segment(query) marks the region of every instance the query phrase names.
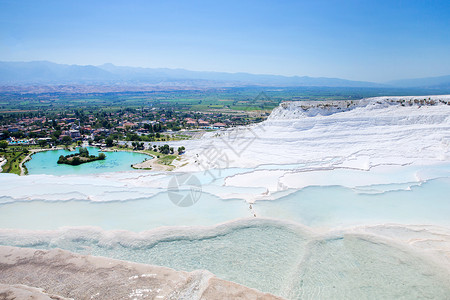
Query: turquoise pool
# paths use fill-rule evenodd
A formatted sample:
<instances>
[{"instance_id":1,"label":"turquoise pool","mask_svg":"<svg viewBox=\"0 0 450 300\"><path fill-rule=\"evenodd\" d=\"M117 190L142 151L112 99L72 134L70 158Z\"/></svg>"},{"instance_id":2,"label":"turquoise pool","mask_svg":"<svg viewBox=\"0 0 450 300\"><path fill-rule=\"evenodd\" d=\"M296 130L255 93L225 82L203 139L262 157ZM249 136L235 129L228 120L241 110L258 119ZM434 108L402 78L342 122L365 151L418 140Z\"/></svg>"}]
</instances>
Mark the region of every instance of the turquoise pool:
<instances>
[{"instance_id":1,"label":"turquoise pool","mask_svg":"<svg viewBox=\"0 0 450 300\"><path fill-rule=\"evenodd\" d=\"M32 159L25 164L28 170L29 174L65 175L78 174L92 174L110 172L129 171L134 169L130 166L143 161L146 159L150 159L153 157L140 153L122 151L114 152L105 152L106 156L106 159L102 161L96 161L76 166L57 164L58 159L60 155L66 155L78 152L78 148L76 151L62 150L53 150L36 153L32 157ZM98 155L99 149L95 147L87 147L91 155Z\"/></svg>"}]
</instances>

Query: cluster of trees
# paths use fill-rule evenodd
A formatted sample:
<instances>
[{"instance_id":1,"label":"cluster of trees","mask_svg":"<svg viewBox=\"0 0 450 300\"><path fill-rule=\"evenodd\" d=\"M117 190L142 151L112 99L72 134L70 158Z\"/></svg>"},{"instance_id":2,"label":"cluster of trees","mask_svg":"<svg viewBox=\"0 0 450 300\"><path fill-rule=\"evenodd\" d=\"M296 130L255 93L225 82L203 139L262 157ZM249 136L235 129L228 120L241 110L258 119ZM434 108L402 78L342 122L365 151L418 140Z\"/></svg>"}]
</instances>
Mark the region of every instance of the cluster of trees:
<instances>
[{"instance_id":1,"label":"cluster of trees","mask_svg":"<svg viewBox=\"0 0 450 300\"><path fill-rule=\"evenodd\" d=\"M13 138L21 139L26 137L26 134L22 131L11 132L11 133L7 130L5 130L1 133L3 133L3 138L6 139L10 137L15 137Z\"/></svg>"},{"instance_id":2,"label":"cluster of trees","mask_svg":"<svg viewBox=\"0 0 450 300\"><path fill-rule=\"evenodd\" d=\"M163 154L174 154L174 148L172 147L168 147L170 146L166 144L162 146L159 146L153 145L153 151L162 153ZM180 147L179 146L177 150L178 154L181 154L185 152L185 147L183 146Z\"/></svg>"},{"instance_id":3,"label":"cluster of trees","mask_svg":"<svg viewBox=\"0 0 450 300\"><path fill-rule=\"evenodd\" d=\"M161 146L153 145L153 151L162 153L163 154L173 154L174 152L174 148L169 146L168 144L165 144Z\"/></svg>"},{"instance_id":4,"label":"cluster of trees","mask_svg":"<svg viewBox=\"0 0 450 300\"><path fill-rule=\"evenodd\" d=\"M109 136L109 137L105 139L105 143L107 147L111 147L114 146L114 140L112 136Z\"/></svg>"},{"instance_id":5,"label":"cluster of trees","mask_svg":"<svg viewBox=\"0 0 450 300\"><path fill-rule=\"evenodd\" d=\"M147 135L139 135L135 133L127 133L125 137L126 140L129 141L151 141L149 142L161 140L166 141L164 140L169 140L169 136L164 135L157 132L158 133L151 133Z\"/></svg>"},{"instance_id":6,"label":"cluster of trees","mask_svg":"<svg viewBox=\"0 0 450 300\"><path fill-rule=\"evenodd\" d=\"M145 146L144 148L144 143L142 142L143 143L136 142L132 142L133 150L144 150Z\"/></svg>"},{"instance_id":7,"label":"cluster of trees","mask_svg":"<svg viewBox=\"0 0 450 300\"><path fill-rule=\"evenodd\" d=\"M175 151L173 147L171 147L167 144L163 144L165 145L156 146L158 145L152 145L154 146L149 145L149 149L155 152L159 152L162 154L174 154ZM133 151L134 150L144 150L145 146L143 142L132 142ZM185 148L186 147L182 146L177 149L178 154L181 154L185 152Z\"/></svg>"},{"instance_id":8,"label":"cluster of trees","mask_svg":"<svg viewBox=\"0 0 450 300\"><path fill-rule=\"evenodd\" d=\"M89 157L89 152L87 148L81 147L79 149L79 153L78 153L80 157Z\"/></svg>"},{"instance_id":9,"label":"cluster of trees","mask_svg":"<svg viewBox=\"0 0 450 300\"><path fill-rule=\"evenodd\" d=\"M107 137L103 135L96 135L95 137L95 141L98 142L104 140L105 143L107 147L111 147L115 145L114 140L122 140L138 142L142 141L143 142L152 142L161 140L163 141L167 141L170 139L169 136L164 135L159 133L151 133L147 135L139 135L135 133L127 133L125 137L119 133L114 133Z\"/></svg>"},{"instance_id":10,"label":"cluster of trees","mask_svg":"<svg viewBox=\"0 0 450 300\"><path fill-rule=\"evenodd\" d=\"M144 129L148 130L151 133L156 133L164 131L164 130L163 126L159 123L155 123L154 125L150 124L146 123L148 124L144 124Z\"/></svg>"},{"instance_id":11,"label":"cluster of trees","mask_svg":"<svg viewBox=\"0 0 450 300\"><path fill-rule=\"evenodd\" d=\"M3 140L1 141L0 142L0 150L4 151L5 150L6 150L8 146L8 142L4 140Z\"/></svg>"},{"instance_id":12,"label":"cluster of trees","mask_svg":"<svg viewBox=\"0 0 450 300\"><path fill-rule=\"evenodd\" d=\"M67 136L64 136L59 142L59 138L61 134L61 131L56 130L49 136L51 140L38 140L38 144L42 147L48 146L49 142L50 142L55 145L60 144L62 144L67 145L72 143L73 141L71 137ZM43 131L39 133L34 133L32 132L28 134L28 136L21 131L13 132L15 133L10 133L7 131L3 131L3 138L7 138L12 137L19 139L30 137L28 138L43 138L47 137L47 132Z\"/></svg>"},{"instance_id":13,"label":"cluster of trees","mask_svg":"<svg viewBox=\"0 0 450 300\"><path fill-rule=\"evenodd\" d=\"M80 147L78 153L67 155L65 156L61 155L56 163L60 164L79 165L81 164L98 160L103 160L107 157L104 153L100 153L98 156L90 155L88 150L86 148Z\"/></svg>"}]
</instances>

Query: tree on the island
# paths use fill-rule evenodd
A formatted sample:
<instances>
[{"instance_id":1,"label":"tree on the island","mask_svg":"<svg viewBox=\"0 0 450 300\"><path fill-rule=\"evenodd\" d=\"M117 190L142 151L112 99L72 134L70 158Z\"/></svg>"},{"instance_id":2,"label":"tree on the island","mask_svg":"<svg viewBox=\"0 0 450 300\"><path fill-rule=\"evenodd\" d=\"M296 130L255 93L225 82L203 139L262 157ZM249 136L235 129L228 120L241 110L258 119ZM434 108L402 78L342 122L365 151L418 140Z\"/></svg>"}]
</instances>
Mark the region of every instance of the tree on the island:
<instances>
[{"instance_id":1,"label":"tree on the island","mask_svg":"<svg viewBox=\"0 0 450 300\"><path fill-rule=\"evenodd\" d=\"M81 157L89 157L89 150L88 152L87 148L82 147L80 148L79 149L79 153Z\"/></svg>"},{"instance_id":2,"label":"tree on the island","mask_svg":"<svg viewBox=\"0 0 450 300\"><path fill-rule=\"evenodd\" d=\"M107 156L103 153L101 153L98 155L98 159L100 160L104 160L106 157Z\"/></svg>"},{"instance_id":3,"label":"tree on the island","mask_svg":"<svg viewBox=\"0 0 450 300\"><path fill-rule=\"evenodd\" d=\"M4 150L2 151L6 150L7 146L8 148L8 142L4 140L0 141L0 149Z\"/></svg>"},{"instance_id":4,"label":"tree on the island","mask_svg":"<svg viewBox=\"0 0 450 300\"><path fill-rule=\"evenodd\" d=\"M72 163L70 164L75 165L79 165L81 164L81 160L79 156L74 156L72 159Z\"/></svg>"}]
</instances>

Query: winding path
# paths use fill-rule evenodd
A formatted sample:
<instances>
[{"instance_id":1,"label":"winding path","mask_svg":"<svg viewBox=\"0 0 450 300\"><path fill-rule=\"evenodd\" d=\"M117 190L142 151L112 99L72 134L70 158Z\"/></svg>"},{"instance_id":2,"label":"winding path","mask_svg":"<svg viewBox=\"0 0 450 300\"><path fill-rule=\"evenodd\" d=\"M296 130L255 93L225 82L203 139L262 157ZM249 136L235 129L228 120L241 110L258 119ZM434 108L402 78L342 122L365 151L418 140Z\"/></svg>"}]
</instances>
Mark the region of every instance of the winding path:
<instances>
[{"instance_id":1,"label":"winding path","mask_svg":"<svg viewBox=\"0 0 450 300\"><path fill-rule=\"evenodd\" d=\"M1 173L3 169L2 168L3 165L6 164L7 161L4 157L0 157L0 171Z\"/></svg>"}]
</instances>

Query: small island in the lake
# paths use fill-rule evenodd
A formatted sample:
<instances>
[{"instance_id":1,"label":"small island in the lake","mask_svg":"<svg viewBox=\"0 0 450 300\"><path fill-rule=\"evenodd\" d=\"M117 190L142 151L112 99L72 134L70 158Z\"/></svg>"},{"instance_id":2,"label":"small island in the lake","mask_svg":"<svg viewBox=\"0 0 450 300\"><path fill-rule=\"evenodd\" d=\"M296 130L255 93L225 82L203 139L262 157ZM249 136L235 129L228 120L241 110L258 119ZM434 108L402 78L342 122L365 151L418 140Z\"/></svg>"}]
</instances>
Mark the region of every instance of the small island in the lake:
<instances>
[{"instance_id":1,"label":"small island in the lake","mask_svg":"<svg viewBox=\"0 0 450 300\"><path fill-rule=\"evenodd\" d=\"M59 158L57 162L59 164L78 165L98 160L103 160L107 157L104 153L100 153L98 156L90 155L89 156L89 151L85 148L80 147L78 153L76 153L64 156L62 154Z\"/></svg>"}]
</instances>

